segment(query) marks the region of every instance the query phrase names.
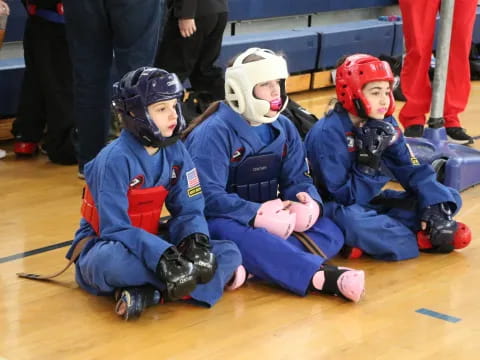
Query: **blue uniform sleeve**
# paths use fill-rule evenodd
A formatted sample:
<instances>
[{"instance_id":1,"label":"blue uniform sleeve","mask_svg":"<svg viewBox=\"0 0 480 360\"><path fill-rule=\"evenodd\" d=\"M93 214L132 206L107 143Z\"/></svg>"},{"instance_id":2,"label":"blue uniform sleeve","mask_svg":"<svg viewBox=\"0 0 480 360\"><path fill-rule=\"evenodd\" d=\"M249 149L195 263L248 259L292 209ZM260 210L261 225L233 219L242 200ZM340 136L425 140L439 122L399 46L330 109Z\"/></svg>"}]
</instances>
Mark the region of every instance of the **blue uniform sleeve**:
<instances>
[{"instance_id":1,"label":"blue uniform sleeve","mask_svg":"<svg viewBox=\"0 0 480 360\"><path fill-rule=\"evenodd\" d=\"M128 215L128 210L129 204L127 195L131 176L128 172L129 166L127 157L116 156L113 158L107 157L99 165L99 169L89 184L93 196L97 207L100 221L100 237L104 240L119 241L141 260L143 261L150 270L155 271L159 260L165 250L171 246L172 244L140 228L133 226Z\"/></svg>"},{"instance_id":2,"label":"blue uniform sleeve","mask_svg":"<svg viewBox=\"0 0 480 360\"><path fill-rule=\"evenodd\" d=\"M186 141L186 145L198 170L199 176L205 199L205 214L207 218L211 217L228 218L233 219L242 224L248 224L250 220L254 218L260 205L243 199L234 193L228 193L226 190L228 179L231 147L229 144L229 129L218 126L210 126L208 118L203 124L190 134Z\"/></svg>"},{"instance_id":3,"label":"blue uniform sleeve","mask_svg":"<svg viewBox=\"0 0 480 360\"><path fill-rule=\"evenodd\" d=\"M279 188L281 197L285 200L289 200L298 201L296 194L300 192L307 192L313 199L322 204L322 200L318 191L314 185L309 170L305 148L296 128L287 120L285 123L286 136L287 140L285 149L286 153L282 161L282 170L280 175Z\"/></svg>"},{"instance_id":4,"label":"blue uniform sleeve","mask_svg":"<svg viewBox=\"0 0 480 360\"><path fill-rule=\"evenodd\" d=\"M385 182L385 176L370 176L358 170L356 164L353 144L348 144L346 136L342 128L335 126L331 127L326 123L320 123L327 121L339 121L339 119L334 119L324 118L312 128L305 139L308 159L312 168L312 172L314 177L321 187L325 188L328 194L337 202L344 205L350 205L355 203L364 204L368 203L374 196L376 196Z\"/></svg>"},{"instance_id":5,"label":"blue uniform sleeve","mask_svg":"<svg viewBox=\"0 0 480 360\"><path fill-rule=\"evenodd\" d=\"M182 161L179 174L175 184L169 189L169 193L166 200L166 206L170 213L172 218L168 223L169 238L174 244L178 244L181 240L193 233L202 233L209 236L208 227L204 215L204 201L197 171L190 156L182 143L178 143L178 151L181 152L181 157Z\"/></svg>"},{"instance_id":6,"label":"blue uniform sleeve","mask_svg":"<svg viewBox=\"0 0 480 360\"><path fill-rule=\"evenodd\" d=\"M448 202L453 212L457 208L455 200L451 192L447 187L436 180L436 173L430 165L419 163L406 141L404 136L400 133L398 140L384 151L382 158L383 162L389 169L395 177L405 189L417 195L419 202L419 208L422 209L428 206L439 203ZM392 117L391 121L394 126L398 126Z\"/></svg>"}]
</instances>

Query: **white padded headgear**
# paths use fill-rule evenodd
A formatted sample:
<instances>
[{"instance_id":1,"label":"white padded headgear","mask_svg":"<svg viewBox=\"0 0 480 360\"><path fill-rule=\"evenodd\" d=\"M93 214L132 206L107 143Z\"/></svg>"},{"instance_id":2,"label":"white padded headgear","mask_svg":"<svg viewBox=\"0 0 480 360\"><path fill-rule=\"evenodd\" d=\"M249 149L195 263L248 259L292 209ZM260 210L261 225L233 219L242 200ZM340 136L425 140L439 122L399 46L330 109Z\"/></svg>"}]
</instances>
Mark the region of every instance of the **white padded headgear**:
<instances>
[{"instance_id":1,"label":"white padded headgear","mask_svg":"<svg viewBox=\"0 0 480 360\"><path fill-rule=\"evenodd\" d=\"M249 121L259 123L270 123L276 120L281 111L285 109L289 98L286 95L285 82L289 75L286 60L281 56L277 55L272 51L267 49L251 48L245 51L238 56L231 67L227 68L225 75L225 98L227 102L234 111L242 115ZM281 89L282 107L274 117L270 117L264 116L270 111L270 102L256 98L253 94L254 86L260 83L278 79L281 80ZM252 62L243 63L244 59L253 54L263 58Z\"/></svg>"}]
</instances>

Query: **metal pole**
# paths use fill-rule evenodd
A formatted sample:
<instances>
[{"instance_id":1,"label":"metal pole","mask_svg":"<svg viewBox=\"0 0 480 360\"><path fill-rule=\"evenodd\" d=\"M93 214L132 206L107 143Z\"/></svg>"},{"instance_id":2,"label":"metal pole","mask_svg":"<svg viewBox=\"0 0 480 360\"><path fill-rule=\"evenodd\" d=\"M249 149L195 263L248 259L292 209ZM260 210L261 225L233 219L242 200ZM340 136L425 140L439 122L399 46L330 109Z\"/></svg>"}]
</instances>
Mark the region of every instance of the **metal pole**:
<instances>
[{"instance_id":1,"label":"metal pole","mask_svg":"<svg viewBox=\"0 0 480 360\"><path fill-rule=\"evenodd\" d=\"M439 128L444 126L444 120L443 116L444 104L449 57L453 17L455 0L442 0L441 3L440 20L438 41L437 42L436 61L432 91L432 103L430 115L428 122L429 127L434 128Z\"/></svg>"}]
</instances>

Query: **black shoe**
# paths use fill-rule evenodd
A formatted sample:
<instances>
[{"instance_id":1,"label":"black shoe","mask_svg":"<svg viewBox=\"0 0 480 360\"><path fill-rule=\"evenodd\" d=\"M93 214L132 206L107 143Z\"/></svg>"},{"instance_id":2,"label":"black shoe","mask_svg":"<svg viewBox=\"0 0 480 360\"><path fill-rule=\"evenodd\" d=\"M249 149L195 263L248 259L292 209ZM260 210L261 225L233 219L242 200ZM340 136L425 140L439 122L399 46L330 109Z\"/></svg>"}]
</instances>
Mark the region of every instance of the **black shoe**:
<instances>
[{"instance_id":1,"label":"black shoe","mask_svg":"<svg viewBox=\"0 0 480 360\"><path fill-rule=\"evenodd\" d=\"M474 144L474 139L466 133L464 129L460 127L448 127L450 128L446 128L447 137L449 142L464 145Z\"/></svg>"},{"instance_id":2,"label":"black shoe","mask_svg":"<svg viewBox=\"0 0 480 360\"><path fill-rule=\"evenodd\" d=\"M405 128L404 135L404 136L409 137L423 137L424 127L423 125L412 125Z\"/></svg>"},{"instance_id":3,"label":"black shoe","mask_svg":"<svg viewBox=\"0 0 480 360\"><path fill-rule=\"evenodd\" d=\"M150 286L142 286L140 287L129 287L122 289L118 289L114 294L116 302L115 308L115 312L125 320L131 320L140 317L143 310L150 306L160 303L162 300L160 291Z\"/></svg>"}]
</instances>

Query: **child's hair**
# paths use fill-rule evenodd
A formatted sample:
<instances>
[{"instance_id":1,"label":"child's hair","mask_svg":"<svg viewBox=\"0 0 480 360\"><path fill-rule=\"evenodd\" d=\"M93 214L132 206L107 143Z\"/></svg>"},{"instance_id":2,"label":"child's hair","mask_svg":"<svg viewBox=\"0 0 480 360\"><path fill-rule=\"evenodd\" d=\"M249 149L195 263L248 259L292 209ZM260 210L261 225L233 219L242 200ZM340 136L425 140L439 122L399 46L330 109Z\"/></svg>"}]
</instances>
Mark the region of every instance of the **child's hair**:
<instances>
[{"instance_id":1,"label":"child's hair","mask_svg":"<svg viewBox=\"0 0 480 360\"><path fill-rule=\"evenodd\" d=\"M331 111L338 111L342 109L342 107L337 98L338 97L334 97L330 98L324 111L324 116L327 116L333 112ZM335 69L342 65L345 61L350 55L342 55L337 61L335 65Z\"/></svg>"},{"instance_id":2,"label":"child's hair","mask_svg":"<svg viewBox=\"0 0 480 360\"><path fill-rule=\"evenodd\" d=\"M217 111L221 102L222 101L213 101L207 108L203 113L193 119L181 135L181 139L186 139L191 132L199 125L211 115Z\"/></svg>"}]
</instances>

